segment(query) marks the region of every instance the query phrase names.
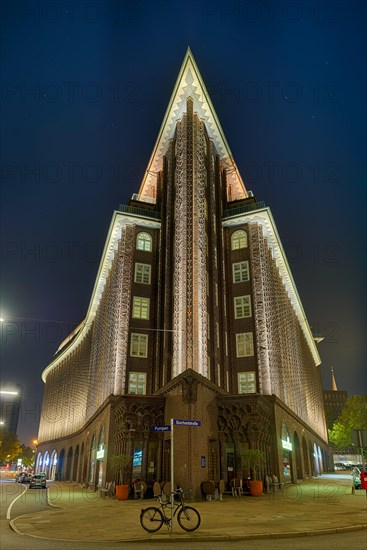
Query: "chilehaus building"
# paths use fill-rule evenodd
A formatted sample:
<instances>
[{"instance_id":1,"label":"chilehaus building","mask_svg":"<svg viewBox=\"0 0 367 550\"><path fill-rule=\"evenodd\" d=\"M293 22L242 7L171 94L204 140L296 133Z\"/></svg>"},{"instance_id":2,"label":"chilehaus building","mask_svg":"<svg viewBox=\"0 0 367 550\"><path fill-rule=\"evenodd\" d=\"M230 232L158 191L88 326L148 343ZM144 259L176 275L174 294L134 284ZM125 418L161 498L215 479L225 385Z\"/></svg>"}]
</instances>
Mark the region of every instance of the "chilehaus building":
<instances>
[{"instance_id":1,"label":"chilehaus building","mask_svg":"<svg viewBox=\"0 0 367 550\"><path fill-rule=\"evenodd\" d=\"M187 51L139 192L113 214L89 306L84 320L63 342L42 375L45 385L36 468L46 472L49 478L76 481L95 488L116 479L110 456L124 453L132 456L127 472L128 480L170 480L171 433L158 428L169 425L171 419L196 420L201 426L175 426L174 450L175 482L196 495L202 481L242 477L241 454L247 448L261 449L267 455L260 476L276 474L280 482L294 482L323 472L327 467L325 413L319 368L320 357L296 287L270 209L246 189L190 49Z\"/></svg>"}]
</instances>

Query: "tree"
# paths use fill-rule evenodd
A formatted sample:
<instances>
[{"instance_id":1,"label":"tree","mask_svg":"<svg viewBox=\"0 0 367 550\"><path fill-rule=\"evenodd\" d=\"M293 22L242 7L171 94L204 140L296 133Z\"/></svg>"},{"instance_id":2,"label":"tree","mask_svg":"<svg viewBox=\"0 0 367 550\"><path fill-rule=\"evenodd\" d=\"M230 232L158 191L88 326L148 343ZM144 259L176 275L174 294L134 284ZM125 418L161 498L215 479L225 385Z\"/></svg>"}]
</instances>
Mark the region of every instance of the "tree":
<instances>
[{"instance_id":1,"label":"tree","mask_svg":"<svg viewBox=\"0 0 367 550\"><path fill-rule=\"evenodd\" d=\"M367 395L356 395L348 398L345 406L341 414L338 419L334 424L332 430L329 430L329 442L338 450L344 450L353 445L352 434L352 430L367 430Z\"/></svg>"},{"instance_id":2,"label":"tree","mask_svg":"<svg viewBox=\"0 0 367 550\"><path fill-rule=\"evenodd\" d=\"M35 457L34 449L23 444L21 446L21 450L20 454L15 458L17 459L21 459L23 465L27 467L33 466Z\"/></svg>"},{"instance_id":3,"label":"tree","mask_svg":"<svg viewBox=\"0 0 367 550\"><path fill-rule=\"evenodd\" d=\"M18 439L16 435L9 431L5 429L0 429L0 463L11 462L21 451L21 447Z\"/></svg>"},{"instance_id":4,"label":"tree","mask_svg":"<svg viewBox=\"0 0 367 550\"><path fill-rule=\"evenodd\" d=\"M112 455L110 458L110 462L111 466L117 470L117 483L120 484L120 483L124 484L125 478L125 469L132 461L132 456L128 454L121 454L119 455Z\"/></svg>"},{"instance_id":5,"label":"tree","mask_svg":"<svg viewBox=\"0 0 367 550\"><path fill-rule=\"evenodd\" d=\"M265 453L258 449L245 449L241 454L241 460L242 468L247 469L245 470L250 470L252 475L252 479L257 480L259 476L259 471L261 467L265 460Z\"/></svg>"}]
</instances>

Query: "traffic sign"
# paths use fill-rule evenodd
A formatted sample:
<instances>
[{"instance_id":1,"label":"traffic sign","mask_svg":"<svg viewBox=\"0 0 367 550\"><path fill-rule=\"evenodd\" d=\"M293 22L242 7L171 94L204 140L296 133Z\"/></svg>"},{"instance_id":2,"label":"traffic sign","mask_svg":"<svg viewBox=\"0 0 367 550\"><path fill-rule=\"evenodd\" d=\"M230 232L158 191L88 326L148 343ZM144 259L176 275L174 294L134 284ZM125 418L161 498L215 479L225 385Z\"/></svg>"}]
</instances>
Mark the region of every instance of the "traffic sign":
<instances>
[{"instance_id":1,"label":"traffic sign","mask_svg":"<svg viewBox=\"0 0 367 550\"><path fill-rule=\"evenodd\" d=\"M174 425L183 426L201 426L201 421L193 420L182 420L174 419L173 422Z\"/></svg>"},{"instance_id":2,"label":"traffic sign","mask_svg":"<svg viewBox=\"0 0 367 550\"><path fill-rule=\"evenodd\" d=\"M166 425L162 426L152 426L152 431L155 432L164 432L171 431L171 426L169 425Z\"/></svg>"}]
</instances>

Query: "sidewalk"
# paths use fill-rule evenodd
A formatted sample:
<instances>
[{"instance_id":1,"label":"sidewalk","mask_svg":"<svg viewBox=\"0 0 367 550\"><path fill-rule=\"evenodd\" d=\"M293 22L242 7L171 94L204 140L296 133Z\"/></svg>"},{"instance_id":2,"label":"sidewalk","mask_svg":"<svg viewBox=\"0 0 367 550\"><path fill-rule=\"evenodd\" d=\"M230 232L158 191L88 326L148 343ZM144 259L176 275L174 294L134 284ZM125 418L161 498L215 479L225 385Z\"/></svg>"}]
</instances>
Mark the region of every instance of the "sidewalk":
<instances>
[{"instance_id":1,"label":"sidewalk","mask_svg":"<svg viewBox=\"0 0 367 550\"><path fill-rule=\"evenodd\" d=\"M306 481L296 486L289 486L281 492L260 497L245 496L236 498L227 495L223 501L199 502L191 503L201 514L201 525L195 533L186 533L175 523L172 537L166 526L162 526L161 530L152 535L142 529L139 519L141 509L153 505L155 500L119 501L108 498L103 498L73 483L49 483L49 503L55 506L36 514L27 514L14 519L11 523L13 528L23 534L45 538L83 541L186 540L221 540L296 536L336 532L366 528L366 493L361 490L352 495L352 484L350 476L336 475L323 476Z\"/></svg>"}]
</instances>

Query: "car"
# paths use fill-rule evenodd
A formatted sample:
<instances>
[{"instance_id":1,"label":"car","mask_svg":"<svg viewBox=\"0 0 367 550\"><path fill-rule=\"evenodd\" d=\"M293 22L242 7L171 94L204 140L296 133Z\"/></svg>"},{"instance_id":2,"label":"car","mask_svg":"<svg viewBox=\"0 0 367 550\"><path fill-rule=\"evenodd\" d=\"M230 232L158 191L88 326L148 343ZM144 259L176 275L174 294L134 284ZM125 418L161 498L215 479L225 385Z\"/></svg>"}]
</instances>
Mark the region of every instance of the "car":
<instances>
[{"instance_id":1,"label":"car","mask_svg":"<svg viewBox=\"0 0 367 550\"><path fill-rule=\"evenodd\" d=\"M349 468L343 463L340 463L339 461L339 463L335 463L334 466L335 471L339 471L346 470Z\"/></svg>"},{"instance_id":2,"label":"car","mask_svg":"<svg viewBox=\"0 0 367 550\"><path fill-rule=\"evenodd\" d=\"M360 489L362 488L361 479L360 474L361 476L362 468L358 466L356 467L354 467L352 471L352 476L353 484L355 489Z\"/></svg>"},{"instance_id":3,"label":"car","mask_svg":"<svg viewBox=\"0 0 367 550\"><path fill-rule=\"evenodd\" d=\"M17 482L20 483L29 483L31 479L32 475L27 472L21 472L17 477Z\"/></svg>"},{"instance_id":4,"label":"car","mask_svg":"<svg viewBox=\"0 0 367 550\"><path fill-rule=\"evenodd\" d=\"M21 472L15 477L15 481L18 483L29 483L31 479L32 475L27 472Z\"/></svg>"},{"instance_id":5,"label":"car","mask_svg":"<svg viewBox=\"0 0 367 550\"><path fill-rule=\"evenodd\" d=\"M32 476L29 485L29 489L36 488L42 488L46 489L47 488L46 483L46 478L45 476L40 474L37 474Z\"/></svg>"}]
</instances>

